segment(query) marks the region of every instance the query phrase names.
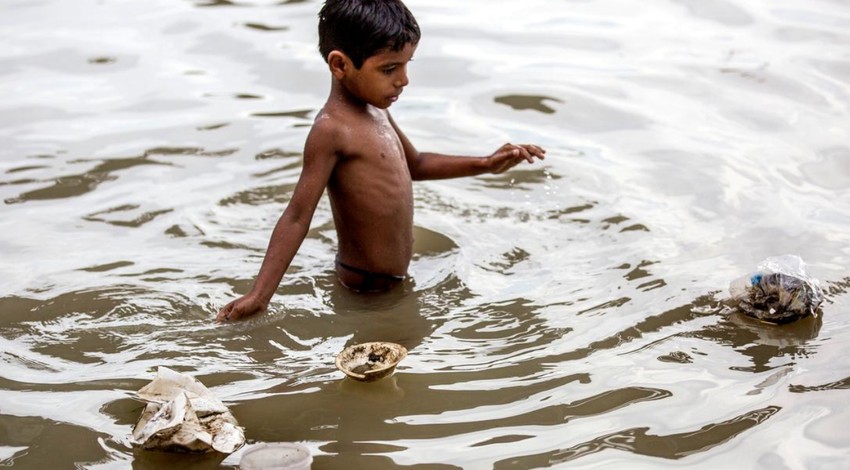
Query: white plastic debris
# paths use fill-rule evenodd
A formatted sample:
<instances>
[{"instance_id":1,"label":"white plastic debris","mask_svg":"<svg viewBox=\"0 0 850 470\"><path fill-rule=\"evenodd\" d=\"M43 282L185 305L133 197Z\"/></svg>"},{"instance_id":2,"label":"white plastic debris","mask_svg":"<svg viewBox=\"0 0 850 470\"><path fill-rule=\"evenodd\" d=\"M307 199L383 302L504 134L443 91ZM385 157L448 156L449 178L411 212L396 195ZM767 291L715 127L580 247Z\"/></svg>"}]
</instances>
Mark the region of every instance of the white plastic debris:
<instances>
[{"instance_id":1,"label":"white plastic debris","mask_svg":"<svg viewBox=\"0 0 850 470\"><path fill-rule=\"evenodd\" d=\"M226 406L195 378L164 367L159 367L156 378L138 392L138 397L148 403L133 430L131 441L133 445L144 449L171 452L197 453L218 452L229 455L245 444L244 432Z\"/></svg>"},{"instance_id":2,"label":"white plastic debris","mask_svg":"<svg viewBox=\"0 0 850 470\"><path fill-rule=\"evenodd\" d=\"M310 470L313 459L309 449L304 445L297 443L263 443L254 445L243 453L239 465L241 470Z\"/></svg>"}]
</instances>

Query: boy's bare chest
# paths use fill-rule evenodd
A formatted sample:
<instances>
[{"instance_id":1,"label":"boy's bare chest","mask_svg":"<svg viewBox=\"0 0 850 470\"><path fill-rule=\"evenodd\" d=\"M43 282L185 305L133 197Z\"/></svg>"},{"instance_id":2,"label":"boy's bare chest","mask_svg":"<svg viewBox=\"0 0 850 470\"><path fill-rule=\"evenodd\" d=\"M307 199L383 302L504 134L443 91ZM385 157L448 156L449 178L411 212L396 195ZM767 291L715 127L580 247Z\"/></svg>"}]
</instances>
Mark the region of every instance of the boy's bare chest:
<instances>
[{"instance_id":1,"label":"boy's bare chest","mask_svg":"<svg viewBox=\"0 0 850 470\"><path fill-rule=\"evenodd\" d=\"M357 142L355 142L357 156L362 159L372 161L377 164L393 166L400 164L405 164L404 151L399 137L388 121L381 123L375 123L371 126L364 126L355 132Z\"/></svg>"}]
</instances>

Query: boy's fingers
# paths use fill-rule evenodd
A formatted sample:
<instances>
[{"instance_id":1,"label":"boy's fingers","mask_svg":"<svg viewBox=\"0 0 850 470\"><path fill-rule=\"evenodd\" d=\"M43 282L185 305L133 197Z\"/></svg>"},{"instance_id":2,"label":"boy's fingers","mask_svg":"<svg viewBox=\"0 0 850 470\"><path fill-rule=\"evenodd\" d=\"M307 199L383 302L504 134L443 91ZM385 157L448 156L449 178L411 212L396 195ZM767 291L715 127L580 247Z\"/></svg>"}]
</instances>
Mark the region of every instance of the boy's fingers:
<instances>
[{"instance_id":1,"label":"boy's fingers","mask_svg":"<svg viewBox=\"0 0 850 470\"><path fill-rule=\"evenodd\" d=\"M232 310L233 305L230 303L220 310L217 316L215 321L218 323L229 321L230 314Z\"/></svg>"},{"instance_id":2,"label":"boy's fingers","mask_svg":"<svg viewBox=\"0 0 850 470\"><path fill-rule=\"evenodd\" d=\"M535 145L532 146L536 152L535 154L541 159L545 159L545 153L546 153L545 149Z\"/></svg>"},{"instance_id":3,"label":"boy's fingers","mask_svg":"<svg viewBox=\"0 0 850 470\"><path fill-rule=\"evenodd\" d=\"M513 146L507 147L502 149L501 149L494 154L494 157L498 159L509 159L516 158L521 156L521 152L518 147Z\"/></svg>"},{"instance_id":4,"label":"boy's fingers","mask_svg":"<svg viewBox=\"0 0 850 470\"><path fill-rule=\"evenodd\" d=\"M521 151L520 156L530 163L533 163L534 159L532 155L528 150L528 149L524 147L520 147Z\"/></svg>"},{"instance_id":5,"label":"boy's fingers","mask_svg":"<svg viewBox=\"0 0 850 470\"><path fill-rule=\"evenodd\" d=\"M511 161L510 166L504 167L505 170L519 163L523 160L527 161L529 163L533 163L535 158L543 160L545 157L545 150L538 146L531 144L517 144L505 143L493 156L497 158L509 158Z\"/></svg>"},{"instance_id":6,"label":"boy's fingers","mask_svg":"<svg viewBox=\"0 0 850 470\"><path fill-rule=\"evenodd\" d=\"M524 146L527 151L531 154L541 159L541 160L545 158L545 150L538 146L530 144Z\"/></svg>"}]
</instances>

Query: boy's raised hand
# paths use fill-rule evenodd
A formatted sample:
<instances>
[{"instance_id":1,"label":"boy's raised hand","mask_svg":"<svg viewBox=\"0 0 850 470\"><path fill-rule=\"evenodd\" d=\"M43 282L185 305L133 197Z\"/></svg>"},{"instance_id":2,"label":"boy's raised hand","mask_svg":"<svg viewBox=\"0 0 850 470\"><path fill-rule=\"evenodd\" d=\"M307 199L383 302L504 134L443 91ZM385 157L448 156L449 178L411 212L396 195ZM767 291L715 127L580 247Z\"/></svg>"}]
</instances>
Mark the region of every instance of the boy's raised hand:
<instances>
[{"instance_id":1,"label":"boy's raised hand","mask_svg":"<svg viewBox=\"0 0 850 470\"><path fill-rule=\"evenodd\" d=\"M516 144L506 143L488 158L490 172L496 174L502 173L515 166L524 160L530 163L534 162L535 157L541 160L545 159L545 150L538 146L530 144Z\"/></svg>"},{"instance_id":2,"label":"boy's raised hand","mask_svg":"<svg viewBox=\"0 0 850 470\"><path fill-rule=\"evenodd\" d=\"M251 294L248 294L229 303L221 309L216 318L216 322L219 323L238 320L246 317L260 313L266 310L267 304Z\"/></svg>"}]
</instances>

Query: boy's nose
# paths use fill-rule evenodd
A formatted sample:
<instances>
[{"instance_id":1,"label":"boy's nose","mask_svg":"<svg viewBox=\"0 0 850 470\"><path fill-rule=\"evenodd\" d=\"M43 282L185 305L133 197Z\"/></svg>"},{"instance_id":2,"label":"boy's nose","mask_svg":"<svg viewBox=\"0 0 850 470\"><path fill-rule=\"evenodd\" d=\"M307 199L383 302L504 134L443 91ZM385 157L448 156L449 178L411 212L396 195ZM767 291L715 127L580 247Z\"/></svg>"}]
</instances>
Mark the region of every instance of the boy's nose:
<instances>
[{"instance_id":1,"label":"boy's nose","mask_svg":"<svg viewBox=\"0 0 850 470\"><path fill-rule=\"evenodd\" d=\"M406 70L402 70L404 71L401 71L395 83L396 87L401 88L407 86L409 83L409 79Z\"/></svg>"}]
</instances>

